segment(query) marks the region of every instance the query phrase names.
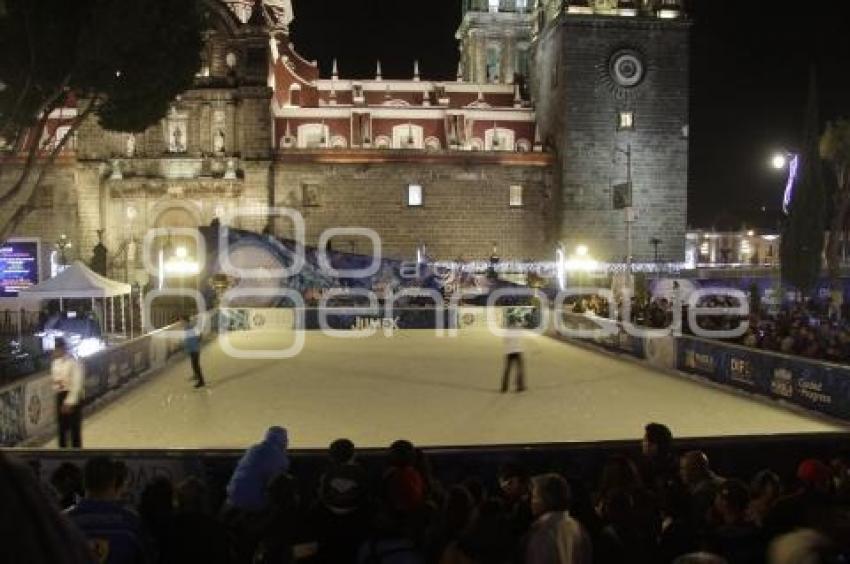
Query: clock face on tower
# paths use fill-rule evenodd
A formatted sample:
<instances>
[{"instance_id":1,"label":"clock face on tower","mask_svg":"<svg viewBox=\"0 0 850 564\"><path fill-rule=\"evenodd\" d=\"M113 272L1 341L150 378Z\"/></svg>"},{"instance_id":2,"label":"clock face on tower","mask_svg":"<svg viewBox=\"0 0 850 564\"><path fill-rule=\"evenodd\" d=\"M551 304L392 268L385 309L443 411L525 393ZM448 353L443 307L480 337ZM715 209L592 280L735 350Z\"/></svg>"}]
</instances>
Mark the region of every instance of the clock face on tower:
<instances>
[{"instance_id":1,"label":"clock face on tower","mask_svg":"<svg viewBox=\"0 0 850 564\"><path fill-rule=\"evenodd\" d=\"M639 48L632 46L619 46L600 59L596 66L597 67L599 86L610 93L618 100L623 101L636 98L639 94L641 84L645 81L651 66L643 52Z\"/></svg>"},{"instance_id":2,"label":"clock face on tower","mask_svg":"<svg viewBox=\"0 0 850 564\"><path fill-rule=\"evenodd\" d=\"M610 74L616 85L623 88L631 88L637 86L643 80L645 73L645 66L642 57L638 52L630 50L620 50L611 57L610 64Z\"/></svg>"}]
</instances>

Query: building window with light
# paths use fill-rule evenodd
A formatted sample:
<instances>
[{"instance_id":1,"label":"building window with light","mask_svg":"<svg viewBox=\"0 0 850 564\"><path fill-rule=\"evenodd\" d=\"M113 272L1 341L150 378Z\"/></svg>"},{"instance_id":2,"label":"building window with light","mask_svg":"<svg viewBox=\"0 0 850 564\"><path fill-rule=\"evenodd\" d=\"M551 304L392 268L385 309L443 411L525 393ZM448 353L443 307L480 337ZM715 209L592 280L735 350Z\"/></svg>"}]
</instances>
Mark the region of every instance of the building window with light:
<instances>
[{"instance_id":1,"label":"building window with light","mask_svg":"<svg viewBox=\"0 0 850 564\"><path fill-rule=\"evenodd\" d=\"M407 188L407 207L421 207L423 204L423 190L421 185L415 184L410 184Z\"/></svg>"},{"instance_id":2,"label":"building window with light","mask_svg":"<svg viewBox=\"0 0 850 564\"><path fill-rule=\"evenodd\" d=\"M633 111L621 111L618 115L618 130L633 130L635 123L635 117Z\"/></svg>"},{"instance_id":3,"label":"building window with light","mask_svg":"<svg viewBox=\"0 0 850 564\"><path fill-rule=\"evenodd\" d=\"M498 83L501 79L502 55L502 49L500 44L494 43L488 46L486 50L486 81L489 83Z\"/></svg>"},{"instance_id":4,"label":"building window with light","mask_svg":"<svg viewBox=\"0 0 850 564\"><path fill-rule=\"evenodd\" d=\"M509 207L523 207L523 186L519 185L511 185L509 193Z\"/></svg>"}]
</instances>

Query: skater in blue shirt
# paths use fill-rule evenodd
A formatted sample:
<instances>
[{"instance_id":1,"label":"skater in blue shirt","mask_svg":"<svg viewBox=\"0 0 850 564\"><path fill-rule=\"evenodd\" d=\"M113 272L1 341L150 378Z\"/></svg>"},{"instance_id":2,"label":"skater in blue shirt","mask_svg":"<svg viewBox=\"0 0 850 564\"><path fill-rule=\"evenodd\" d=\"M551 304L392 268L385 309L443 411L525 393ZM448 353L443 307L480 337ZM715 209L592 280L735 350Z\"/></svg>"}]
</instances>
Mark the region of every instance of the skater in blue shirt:
<instances>
[{"instance_id":1,"label":"skater in blue shirt","mask_svg":"<svg viewBox=\"0 0 850 564\"><path fill-rule=\"evenodd\" d=\"M199 331L193 325L189 317L184 317L183 321L185 330L184 344L184 348L187 354L190 358L195 381L195 388L201 388L205 386L205 382L200 364L201 338Z\"/></svg>"}]
</instances>

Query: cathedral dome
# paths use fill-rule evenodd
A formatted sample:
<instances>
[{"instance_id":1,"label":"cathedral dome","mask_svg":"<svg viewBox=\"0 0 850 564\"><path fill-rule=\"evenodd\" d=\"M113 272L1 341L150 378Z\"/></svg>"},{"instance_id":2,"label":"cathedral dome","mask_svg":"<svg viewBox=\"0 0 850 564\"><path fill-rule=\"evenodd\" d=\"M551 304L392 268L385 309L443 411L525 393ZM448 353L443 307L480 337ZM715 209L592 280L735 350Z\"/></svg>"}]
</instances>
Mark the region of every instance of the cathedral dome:
<instances>
[{"instance_id":1,"label":"cathedral dome","mask_svg":"<svg viewBox=\"0 0 850 564\"><path fill-rule=\"evenodd\" d=\"M251 16L253 5L253 0L226 0L224 1L242 23L246 23Z\"/></svg>"},{"instance_id":2,"label":"cathedral dome","mask_svg":"<svg viewBox=\"0 0 850 564\"><path fill-rule=\"evenodd\" d=\"M294 18L294 14L291 0L259 0L268 15L275 26L286 29ZM242 23L247 23L251 18L257 0L224 0L228 7L232 10Z\"/></svg>"}]
</instances>

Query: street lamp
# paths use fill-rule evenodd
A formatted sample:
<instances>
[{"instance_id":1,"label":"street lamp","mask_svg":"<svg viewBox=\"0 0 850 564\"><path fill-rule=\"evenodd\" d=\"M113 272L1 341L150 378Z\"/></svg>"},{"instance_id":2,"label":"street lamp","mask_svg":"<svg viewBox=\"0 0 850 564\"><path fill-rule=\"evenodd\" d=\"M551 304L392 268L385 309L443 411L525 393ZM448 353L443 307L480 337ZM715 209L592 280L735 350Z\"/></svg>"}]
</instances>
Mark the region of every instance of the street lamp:
<instances>
[{"instance_id":1,"label":"street lamp","mask_svg":"<svg viewBox=\"0 0 850 564\"><path fill-rule=\"evenodd\" d=\"M658 269L659 255L659 248L663 241L656 237L650 238L650 243L654 249L654 262L656 266L656 269Z\"/></svg>"},{"instance_id":2,"label":"street lamp","mask_svg":"<svg viewBox=\"0 0 850 564\"><path fill-rule=\"evenodd\" d=\"M779 170L784 170L786 167L788 162L788 158L786 154L782 153L777 153L772 157L771 161L771 165L774 169Z\"/></svg>"}]
</instances>

